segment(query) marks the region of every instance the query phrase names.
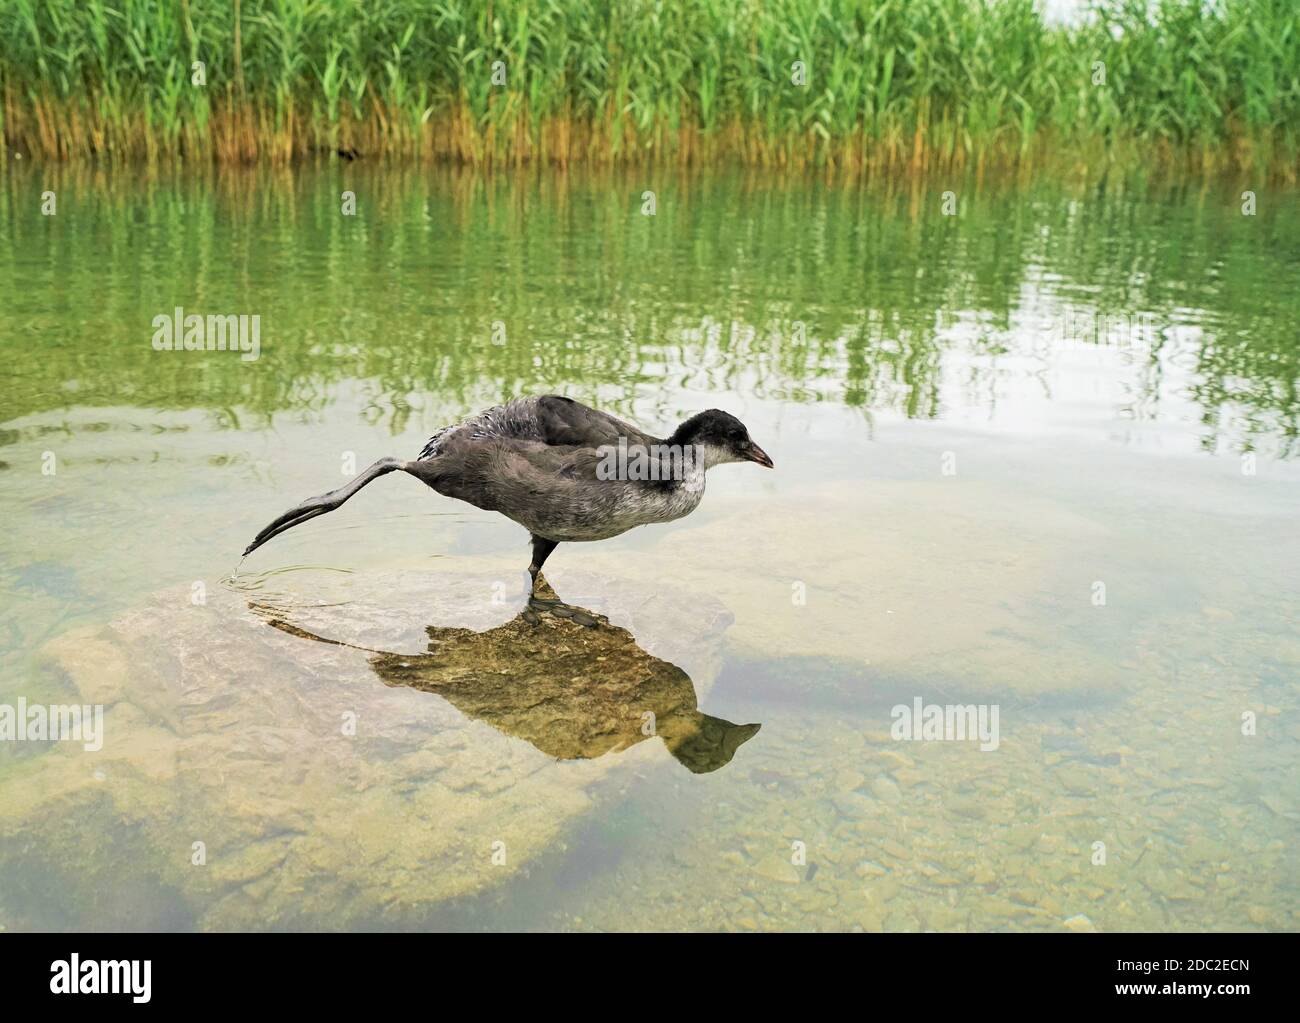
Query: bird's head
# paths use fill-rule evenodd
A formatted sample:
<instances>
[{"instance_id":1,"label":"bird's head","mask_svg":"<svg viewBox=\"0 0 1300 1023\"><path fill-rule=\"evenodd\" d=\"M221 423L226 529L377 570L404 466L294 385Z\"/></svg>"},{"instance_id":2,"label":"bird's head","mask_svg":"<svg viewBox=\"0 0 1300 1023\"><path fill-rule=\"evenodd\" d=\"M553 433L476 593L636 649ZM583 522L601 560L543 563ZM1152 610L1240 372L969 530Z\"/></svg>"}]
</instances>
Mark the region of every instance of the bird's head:
<instances>
[{"instance_id":1,"label":"bird's head","mask_svg":"<svg viewBox=\"0 0 1300 1023\"><path fill-rule=\"evenodd\" d=\"M670 443L683 446L690 445L702 452L705 467L731 462L751 461L768 468L773 468L773 461L750 437L747 428L739 419L722 410L710 409L695 415L684 421L673 434Z\"/></svg>"}]
</instances>

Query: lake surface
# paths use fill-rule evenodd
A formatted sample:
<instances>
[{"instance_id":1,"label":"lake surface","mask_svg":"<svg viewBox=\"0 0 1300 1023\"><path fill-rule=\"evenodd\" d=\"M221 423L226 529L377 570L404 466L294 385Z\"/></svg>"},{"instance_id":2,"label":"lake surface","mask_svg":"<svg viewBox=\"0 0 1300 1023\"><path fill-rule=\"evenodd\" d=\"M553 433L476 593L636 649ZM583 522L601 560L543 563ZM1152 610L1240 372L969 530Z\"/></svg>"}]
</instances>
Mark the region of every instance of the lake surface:
<instances>
[{"instance_id":1,"label":"lake surface","mask_svg":"<svg viewBox=\"0 0 1300 1023\"><path fill-rule=\"evenodd\" d=\"M0 282L3 653L0 704L103 704L103 750L65 741L0 742L0 927L1026 930L1294 930L1300 924L1297 513L1300 500L1300 194L1241 183L1063 185L924 182L864 187L746 175L491 176L353 165L290 172L164 173L17 168L0 179ZM338 512L280 536L240 564L239 551L268 520L386 455L413 457L436 428L510 396L558 392L662 430L708 406L738 414L777 465L716 468L701 508L686 520L555 552L545 574L560 596L609 618L598 628L521 621L527 536L506 519L448 501L401 474L378 481ZM260 316L260 354L154 350L155 316L184 312ZM895 706L996 707L998 742L897 740Z\"/></svg>"}]
</instances>

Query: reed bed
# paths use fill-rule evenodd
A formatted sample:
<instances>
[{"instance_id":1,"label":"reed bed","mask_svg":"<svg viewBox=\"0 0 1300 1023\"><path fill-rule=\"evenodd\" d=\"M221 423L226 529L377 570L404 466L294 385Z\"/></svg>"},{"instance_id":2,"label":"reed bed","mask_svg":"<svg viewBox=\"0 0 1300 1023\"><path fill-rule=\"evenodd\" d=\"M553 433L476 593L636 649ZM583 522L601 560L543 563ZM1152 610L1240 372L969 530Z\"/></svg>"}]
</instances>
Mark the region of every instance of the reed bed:
<instances>
[{"instance_id":1,"label":"reed bed","mask_svg":"<svg viewBox=\"0 0 1300 1023\"><path fill-rule=\"evenodd\" d=\"M855 172L1037 166L1049 162L1093 169L1118 163L1198 170L1240 169L1294 179L1300 150L1300 4L1289 0L1105 0L1073 25L1046 25L1030 0L215 0L0 0L0 138L9 156L120 161L289 162L316 154L408 158L474 165L675 163L807 167Z\"/></svg>"}]
</instances>

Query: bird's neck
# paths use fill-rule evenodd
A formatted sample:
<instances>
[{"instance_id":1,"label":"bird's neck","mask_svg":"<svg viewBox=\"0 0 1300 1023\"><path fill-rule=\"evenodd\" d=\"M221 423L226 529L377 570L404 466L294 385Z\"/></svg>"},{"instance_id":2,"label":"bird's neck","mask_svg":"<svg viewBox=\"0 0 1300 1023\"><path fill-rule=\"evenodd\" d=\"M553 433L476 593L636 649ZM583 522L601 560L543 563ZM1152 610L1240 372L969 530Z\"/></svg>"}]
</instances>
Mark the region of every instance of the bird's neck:
<instances>
[{"instance_id":1,"label":"bird's neck","mask_svg":"<svg viewBox=\"0 0 1300 1023\"><path fill-rule=\"evenodd\" d=\"M700 462L705 470L717 465L736 460L734 456L724 448L717 445L696 440L690 419L681 424L664 443L684 452L689 451L692 460Z\"/></svg>"},{"instance_id":2,"label":"bird's neck","mask_svg":"<svg viewBox=\"0 0 1300 1023\"><path fill-rule=\"evenodd\" d=\"M705 474L708 467L705 451L701 447L676 443L671 438L661 443L658 449L659 478L675 488L680 487L692 491L703 490Z\"/></svg>"},{"instance_id":3,"label":"bird's neck","mask_svg":"<svg viewBox=\"0 0 1300 1023\"><path fill-rule=\"evenodd\" d=\"M704 471L715 466L736 460L733 454L723 447L710 443L679 439L678 434L663 442L671 446L672 450L682 452L683 461L700 464Z\"/></svg>"}]
</instances>

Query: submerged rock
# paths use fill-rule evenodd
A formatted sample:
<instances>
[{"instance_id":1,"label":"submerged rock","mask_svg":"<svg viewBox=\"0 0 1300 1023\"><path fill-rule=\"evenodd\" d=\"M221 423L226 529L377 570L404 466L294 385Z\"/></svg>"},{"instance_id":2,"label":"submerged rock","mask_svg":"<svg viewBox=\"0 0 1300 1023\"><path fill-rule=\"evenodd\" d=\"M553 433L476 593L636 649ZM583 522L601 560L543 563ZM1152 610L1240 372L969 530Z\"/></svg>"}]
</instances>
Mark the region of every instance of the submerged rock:
<instances>
[{"instance_id":1,"label":"submerged rock","mask_svg":"<svg viewBox=\"0 0 1300 1023\"><path fill-rule=\"evenodd\" d=\"M871 792L880 800L887 803L899 803L902 799L902 793L898 785L886 775L880 775L871 783Z\"/></svg>"},{"instance_id":2,"label":"submerged rock","mask_svg":"<svg viewBox=\"0 0 1300 1023\"><path fill-rule=\"evenodd\" d=\"M754 871L758 876L768 880L786 884L798 884L801 879L800 873L792 863L787 855L771 852L762 858L754 867Z\"/></svg>"},{"instance_id":3,"label":"submerged rock","mask_svg":"<svg viewBox=\"0 0 1300 1023\"><path fill-rule=\"evenodd\" d=\"M101 629L73 631L46 647L47 666L68 686L67 700L105 705L103 750L93 754L66 742L12 764L0 783L0 869L43 905L41 919L66 919L69 927L317 928L418 926L437 905L497 886L554 844L568 824L591 805L590 787L618 764L673 759L695 773L722 768L759 726L732 724L699 712L696 695L714 679L729 613L695 594L640 590L605 579L587 580L611 621L592 628L551 615L529 624L502 601L492 579L406 572L349 582L351 603L292 607L232 590L210 590L205 605L191 605L189 585L165 592ZM61 856L36 860L21 852L27 848L58 849Z\"/></svg>"}]
</instances>

